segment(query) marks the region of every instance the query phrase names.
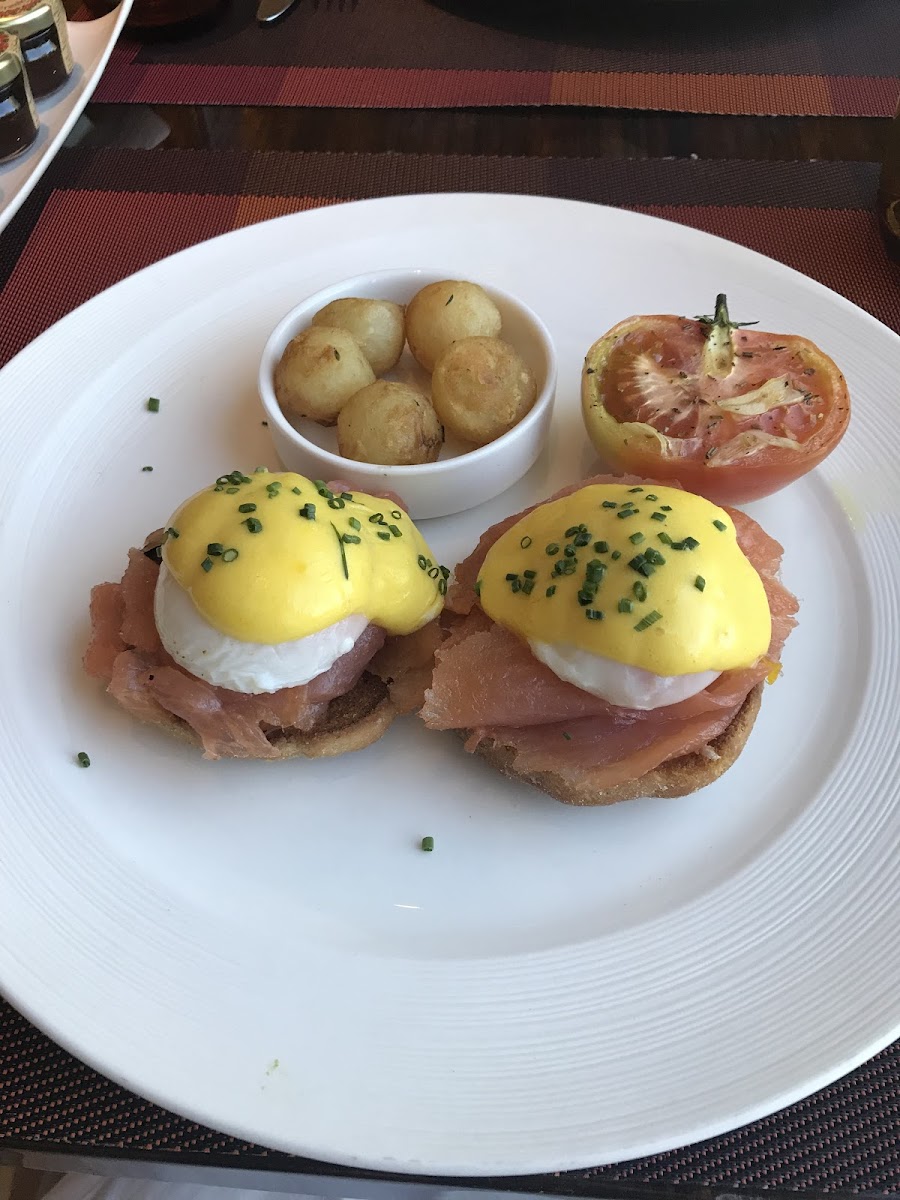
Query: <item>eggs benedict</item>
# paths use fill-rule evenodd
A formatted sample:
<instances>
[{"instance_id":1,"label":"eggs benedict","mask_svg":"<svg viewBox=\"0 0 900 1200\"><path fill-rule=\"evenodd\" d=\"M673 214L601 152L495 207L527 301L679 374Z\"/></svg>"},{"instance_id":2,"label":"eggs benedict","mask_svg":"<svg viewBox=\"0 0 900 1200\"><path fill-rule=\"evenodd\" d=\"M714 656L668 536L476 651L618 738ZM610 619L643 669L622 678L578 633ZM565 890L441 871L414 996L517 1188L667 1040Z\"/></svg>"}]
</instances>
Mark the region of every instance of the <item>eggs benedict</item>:
<instances>
[{"instance_id":1,"label":"eggs benedict","mask_svg":"<svg viewBox=\"0 0 900 1200\"><path fill-rule=\"evenodd\" d=\"M781 650L798 603L776 578L783 550L747 516L683 491L636 479L596 477L488 530L474 553L458 567L447 603L456 625L440 650L422 716L430 728L463 730L467 746L504 771L572 804L598 804L645 795L683 795L715 779L736 759L756 718L763 681L776 675Z\"/></svg>"},{"instance_id":2,"label":"eggs benedict","mask_svg":"<svg viewBox=\"0 0 900 1200\"><path fill-rule=\"evenodd\" d=\"M133 550L122 582L97 585L91 597L92 638L84 659L87 673L104 680L117 700L134 715L201 744L207 758L321 756L359 748L380 737L397 713L418 706L438 635L435 619L442 608L449 572L436 563L426 543L396 498L371 496L288 472L272 473L260 467L254 472L231 471L187 500L141 550Z\"/></svg>"}]
</instances>

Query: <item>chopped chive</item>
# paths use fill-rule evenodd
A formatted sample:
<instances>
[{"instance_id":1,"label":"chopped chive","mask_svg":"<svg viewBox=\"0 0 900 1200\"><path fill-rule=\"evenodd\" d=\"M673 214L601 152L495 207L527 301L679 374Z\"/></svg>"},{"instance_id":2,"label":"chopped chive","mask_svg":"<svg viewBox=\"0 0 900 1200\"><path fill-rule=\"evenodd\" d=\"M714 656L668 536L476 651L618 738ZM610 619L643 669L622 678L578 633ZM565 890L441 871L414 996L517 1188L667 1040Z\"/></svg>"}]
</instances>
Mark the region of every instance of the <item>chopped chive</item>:
<instances>
[{"instance_id":1,"label":"chopped chive","mask_svg":"<svg viewBox=\"0 0 900 1200\"><path fill-rule=\"evenodd\" d=\"M606 500L602 502L602 507L609 509L613 509L618 507L617 502Z\"/></svg>"},{"instance_id":2,"label":"chopped chive","mask_svg":"<svg viewBox=\"0 0 900 1200\"><path fill-rule=\"evenodd\" d=\"M357 531L361 529L361 525L358 519L352 516L349 520L349 524L351 528Z\"/></svg>"},{"instance_id":3,"label":"chopped chive","mask_svg":"<svg viewBox=\"0 0 900 1200\"><path fill-rule=\"evenodd\" d=\"M224 490L222 486L216 485L213 489L215 493L220 493Z\"/></svg>"},{"instance_id":4,"label":"chopped chive","mask_svg":"<svg viewBox=\"0 0 900 1200\"><path fill-rule=\"evenodd\" d=\"M254 473L257 474L268 473L268 468L265 466L258 466L254 468ZM242 478L241 482L252 482L246 478Z\"/></svg>"},{"instance_id":5,"label":"chopped chive","mask_svg":"<svg viewBox=\"0 0 900 1200\"><path fill-rule=\"evenodd\" d=\"M449 305L452 301L454 299L454 295L452 292L445 303L445 307Z\"/></svg>"},{"instance_id":6,"label":"chopped chive","mask_svg":"<svg viewBox=\"0 0 900 1200\"><path fill-rule=\"evenodd\" d=\"M482 588L482 579L477 579L474 585L473 590L475 591L476 595L480 597L481 592Z\"/></svg>"},{"instance_id":7,"label":"chopped chive","mask_svg":"<svg viewBox=\"0 0 900 1200\"><path fill-rule=\"evenodd\" d=\"M655 502L659 499L657 495L648 493L645 497L646 500L650 502Z\"/></svg>"},{"instance_id":8,"label":"chopped chive","mask_svg":"<svg viewBox=\"0 0 900 1200\"><path fill-rule=\"evenodd\" d=\"M434 838L431 836L426 836L422 838L421 844L421 848L423 851L430 852L434 850Z\"/></svg>"},{"instance_id":9,"label":"chopped chive","mask_svg":"<svg viewBox=\"0 0 900 1200\"><path fill-rule=\"evenodd\" d=\"M555 593L557 589L555 585L551 585L546 589L545 596L548 598L552 597Z\"/></svg>"},{"instance_id":10,"label":"chopped chive","mask_svg":"<svg viewBox=\"0 0 900 1200\"><path fill-rule=\"evenodd\" d=\"M239 487L235 486L231 486L224 489L226 494L235 494L239 491Z\"/></svg>"},{"instance_id":11,"label":"chopped chive","mask_svg":"<svg viewBox=\"0 0 900 1200\"><path fill-rule=\"evenodd\" d=\"M663 505L659 507L661 507L661 511L668 512L672 511L672 510L671 506L667 505Z\"/></svg>"},{"instance_id":12,"label":"chopped chive","mask_svg":"<svg viewBox=\"0 0 900 1200\"><path fill-rule=\"evenodd\" d=\"M694 585L697 590L702 592L705 588L705 578L699 575L695 578Z\"/></svg>"},{"instance_id":13,"label":"chopped chive","mask_svg":"<svg viewBox=\"0 0 900 1200\"><path fill-rule=\"evenodd\" d=\"M537 572L533 570L526 570L522 573L526 579L533 579L537 577Z\"/></svg>"},{"instance_id":14,"label":"chopped chive","mask_svg":"<svg viewBox=\"0 0 900 1200\"><path fill-rule=\"evenodd\" d=\"M574 545L577 547L582 547L587 546L590 542L591 536L588 530L582 530L574 537Z\"/></svg>"},{"instance_id":15,"label":"chopped chive","mask_svg":"<svg viewBox=\"0 0 900 1200\"><path fill-rule=\"evenodd\" d=\"M629 541L633 544L637 545L644 541L644 534L640 532L637 532L629 536Z\"/></svg>"},{"instance_id":16,"label":"chopped chive","mask_svg":"<svg viewBox=\"0 0 900 1200\"><path fill-rule=\"evenodd\" d=\"M563 731L562 735L565 740L570 741L572 740L572 734L566 731Z\"/></svg>"},{"instance_id":17,"label":"chopped chive","mask_svg":"<svg viewBox=\"0 0 900 1200\"><path fill-rule=\"evenodd\" d=\"M437 580L440 576L440 569L438 566L434 566L429 569L427 573L430 579Z\"/></svg>"},{"instance_id":18,"label":"chopped chive","mask_svg":"<svg viewBox=\"0 0 900 1200\"><path fill-rule=\"evenodd\" d=\"M447 589L447 581L445 577L441 577L438 582L438 590L440 595L446 595Z\"/></svg>"},{"instance_id":19,"label":"chopped chive","mask_svg":"<svg viewBox=\"0 0 900 1200\"><path fill-rule=\"evenodd\" d=\"M344 533L342 536L342 542L349 544L357 544L361 543L361 538L357 535Z\"/></svg>"},{"instance_id":20,"label":"chopped chive","mask_svg":"<svg viewBox=\"0 0 900 1200\"><path fill-rule=\"evenodd\" d=\"M346 501L348 500L353 501L353 494L345 491L340 493L340 497Z\"/></svg>"},{"instance_id":21,"label":"chopped chive","mask_svg":"<svg viewBox=\"0 0 900 1200\"><path fill-rule=\"evenodd\" d=\"M385 532L381 531L377 531L377 537L382 540L389 541L392 539L390 533Z\"/></svg>"},{"instance_id":22,"label":"chopped chive","mask_svg":"<svg viewBox=\"0 0 900 1200\"><path fill-rule=\"evenodd\" d=\"M385 524L385 519L383 514L379 512L371 514L368 519L369 523L372 523L381 525Z\"/></svg>"},{"instance_id":23,"label":"chopped chive","mask_svg":"<svg viewBox=\"0 0 900 1200\"><path fill-rule=\"evenodd\" d=\"M662 522L666 521L666 514L660 511L657 511L651 514L651 520Z\"/></svg>"},{"instance_id":24,"label":"chopped chive","mask_svg":"<svg viewBox=\"0 0 900 1200\"><path fill-rule=\"evenodd\" d=\"M238 512L243 513L248 513L255 512L257 507L255 503L244 503L238 506Z\"/></svg>"},{"instance_id":25,"label":"chopped chive","mask_svg":"<svg viewBox=\"0 0 900 1200\"><path fill-rule=\"evenodd\" d=\"M147 399L147 410L153 413L159 412L160 406L160 400L154 396Z\"/></svg>"},{"instance_id":26,"label":"chopped chive","mask_svg":"<svg viewBox=\"0 0 900 1200\"><path fill-rule=\"evenodd\" d=\"M316 506L312 503L308 502L298 510L298 515L308 520L315 520L316 512Z\"/></svg>"},{"instance_id":27,"label":"chopped chive","mask_svg":"<svg viewBox=\"0 0 900 1200\"><path fill-rule=\"evenodd\" d=\"M603 540L594 542L593 546L594 552L602 554L607 553L609 549L608 543Z\"/></svg>"},{"instance_id":28,"label":"chopped chive","mask_svg":"<svg viewBox=\"0 0 900 1200\"><path fill-rule=\"evenodd\" d=\"M180 534L176 527L168 527L165 532L170 537L177 540L180 536Z\"/></svg>"},{"instance_id":29,"label":"chopped chive","mask_svg":"<svg viewBox=\"0 0 900 1200\"><path fill-rule=\"evenodd\" d=\"M567 545L564 549L564 553L565 557L570 559L575 558L576 554L576 548L572 545Z\"/></svg>"},{"instance_id":30,"label":"chopped chive","mask_svg":"<svg viewBox=\"0 0 900 1200\"><path fill-rule=\"evenodd\" d=\"M296 486L292 488L292 493L296 495L301 495L302 493L300 488Z\"/></svg>"},{"instance_id":31,"label":"chopped chive","mask_svg":"<svg viewBox=\"0 0 900 1200\"><path fill-rule=\"evenodd\" d=\"M594 592L589 590L582 589L577 594L578 603L583 607L591 604L594 598Z\"/></svg>"},{"instance_id":32,"label":"chopped chive","mask_svg":"<svg viewBox=\"0 0 900 1200\"><path fill-rule=\"evenodd\" d=\"M621 552L617 550L612 552L611 557L612 560L615 561L619 560L621 557Z\"/></svg>"},{"instance_id":33,"label":"chopped chive","mask_svg":"<svg viewBox=\"0 0 900 1200\"><path fill-rule=\"evenodd\" d=\"M525 549L529 548L532 544L532 538L526 535L520 540L520 544L521 548Z\"/></svg>"},{"instance_id":34,"label":"chopped chive","mask_svg":"<svg viewBox=\"0 0 900 1200\"><path fill-rule=\"evenodd\" d=\"M534 580L530 579L521 584L521 591L526 595L530 595L533 591L535 585Z\"/></svg>"},{"instance_id":35,"label":"chopped chive","mask_svg":"<svg viewBox=\"0 0 900 1200\"><path fill-rule=\"evenodd\" d=\"M623 508L616 514L619 519L625 519L638 514L638 510L633 508Z\"/></svg>"},{"instance_id":36,"label":"chopped chive","mask_svg":"<svg viewBox=\"0 0 900 1200\"><path fill-rule=\"evenodd\" d=\"M395 537L401 537L402 535L401 531L398 526L392 524L388 526L390 533Z\"/></svg>"},{"instance_id":37,"label":"chopped chive","mask_svg":"<svg viewBox=\"0 0 900 1200\"><path fill-rule=\"evenodd\" d=\"M345 579L349 579L349 574L348 567L344 545L340 534L335 525L331 522L331 526L335 534L339 547L343 571Z\"/></svg>"},{"instance_id":38,"label":"chopped chive","mask_svg":"<svg viewBox=\"0 0 900 1200\"><path fill-rule=\"evenodd\" d=\"M91 761L87 753L83 751L79 751L76 757L76 761L80 767L85 768L90 767Z\"/></svg>"},{"instance_id":39,"label":"chopped chive","mask_svg":"<svg viewBox=\"0 0 900 1200\"><path fill-rule=\"evenodd\" d=\"M328 501L328 507L336 510L345 508L345 501L340 497L332 496Z\"/></svg>"},{"instance_id":40,"label":"chopped chive","mask_svg":"<svg viewBox=\"0 0 900 1200\"><path fill-rule=\"evenodd\" d=\"M623 613L631 613L633 610L633 606L632 601L626 598L624 598L619 600L618 605L618 612Z\"/></svg>"},{"instance_id":41,"label":"chopped chive","mask_svg":"<svg viewBox=\"0 0 900 1200\"><path fill-rule=\"evenodd\" d=\"M652 547L650 547L645 551L644 556L646 560L656 566L665 565L666 561L664 557L659 551Z\"/></svg>"},{"instance_id":42,"label":"chopped chive","mask_svg":"<svg viewBox=\"0 0 900 1200\"><path fill-rule=\"evenodd\" d=\"M636 581L633 585L633 593L640 602L646 601L647 595L646 586L640 581Z\"/></svg>"},{"instance_id":43,"label":"chopped chive","mask_svg":"<svg viewBox=\"0 0 900 1200\"><path fill-rule=\"evenodd\" d=\"M263 530L262 522L258 519L253 517L248 517L243 523L247 528L250 533L257 533Z\"/></svg>"},{"instance_id":44,"label":"chopped chive","mask_svg":"<svg viewBox=\"0 0 900 1200\"><path fill-rule=\"evenodd\" d=\"M444 579L449 579L451 571L445 566L441 565L440 567L440 571Z\"/></svg>"},{"instance_id":45,"label":"chopped chive","mask_svg":"<svg viewBox=\"0 0 900 1200\"><path fill-rule=\"evenodd\" d=\"M549 556L554 556L559 553L560 546L556 543L549 543L545 548L545 553Z\"/></svg>"},{"instance_id":46,"label":"chopped chive","mask_svg":"<svg viewBox=\"0 0 900 1200\"><path fill-rule=\"evenodd\" d=\"M602 620L604 617L604 613L602 610L590 609L586 609L585 613L586 619L593 621Z\"/></svg>"},{"instance_id":47,"label":"chopped chive","mask_svg":"<svg viewBox=\"0 0 900 1200\"><path fill-rule=\"evenodd\" d=\"M200 565L203 570L207 573L212 569L213 565L212 558L207 557L202 560Z\"/></svg>"},{"instance_id":48,"label":"chopped chive","mask_svg":"<svg viewBox=\"0 0 900 1200\"><path fill-rule=\"evenodd\" d=\"M682 543L683 547L689 550L693 550L700 544L697 540L690 536L684 538Z\"/></svg>"},{"instance_id":49,"label":"chopped chive","mask_svg":"<svg viewBox=\"0 0 900 1200\"><path fill-rule=\"evenodd\" d=\"M635 493L639 493L643 492L644 488L640 486L636 486L629 489L628 490L631 494Z\"/></svg>"},{"instance_id":50,"label":"chopped chive","mask_svg":"<svg viewBox=\"0 0 900 1200\"><path fill-rule=\"evenodd\" d=\"M518 573L507 573L505 577L505 581L510 581L514 580L518 578Z\"/></svg>"},{"instance_id":51,"label":"chopped chive","mask_svg":"<svg viewBox=\"0 0 900 1200\"><path fill-rule=\"evenodd\" d=\"M727 525L719 519L715 519L712 523L719 531L724 531L727 529Z\"/></svg>"},{"instance_id":52,"label":"chopped chive","mask_svg":"<svg viewBox=\"0 0 900 1200\"><path fill-rule=\"evenodd\" d=\"M141 467L142 472L151 472L153 471L153 467L149 465Z\"/></svg>"},{"instance_id":53,"label":"chopped chive","mask_svg":"<svg viewBox=\"0 0 900 1200\"><path fill-rule=\"evenodd\" d=\"M229 548L223 551L222 558L223 562L231 562L237 559L239 553L237 549L233 548Z\"/></svg>"},{"instance_id":54,"label":"chopped chive","mask_svg":"<svg viewBox=\"0 0 900 1200\"><path fill-rule=\"evenodd\" d=\"M423 571L426 570L427 562L426 557L422 554L417 555L417 564ZM509 576L508 574L507 578L514 578L517 576Z\"/></svg>"},{"instance_id":55,"label":"chopped chive","mask_svg":"<svg viewBox=\"0 0 900 1200\"><path fill-rule=\"evenodd\" d=\"M333 351L335 360L340 361L340 353L336 347L333 347Z\"/></svg>"},{"instance_id":56,"label":"chopped chive","mask_svg":"<svg viewBox=\"0 0 900 1200\"><path fill-rule=\"evenodd\" d=\"M568 538L574 537L578 533L580 532L580 526L572 526L566 530L564 536Z\"/></svg>"},{"instance_id":57,"label":"chopped chive","mask_svg":"<svg viewBox=\"0 0 900 1200\"><path fill-rule=\"evenodd\" d=\"M220 556L223 554L224 548L223 544L217 542L208 544L207 549L207 555Z\"/></svg>"},{"instance_id":58,"label":"chopped chive","mask_svg":"<svg viewBox=\"0 0 900 1200\"><path fill-rule=\"evenodd\" d=\"M644 616L634 627L634 631L642 632L661 619L662 614L657 610L653 610Z\"/></svg>"},{"instance_id":59,"label":"chopped chive","mask_svg":"<svg viewBox=\"0 0 900 1200\"><path fill-rule=\"evenodd\" d=\"M668 533L662 530L657 536L659 541L669 546L673 545L672 539Z\"/></svg>"},{"instance_id":60,"label":"chopped chive","mask_svg":"<svg viewBox=\"0 0 900 1200\"><path fill-rule=\"evenodd\" d=\"M392 510L390 515L394 520L398 520L402 518L402 512L397 510Z\"/></svg>"}]
</instances>

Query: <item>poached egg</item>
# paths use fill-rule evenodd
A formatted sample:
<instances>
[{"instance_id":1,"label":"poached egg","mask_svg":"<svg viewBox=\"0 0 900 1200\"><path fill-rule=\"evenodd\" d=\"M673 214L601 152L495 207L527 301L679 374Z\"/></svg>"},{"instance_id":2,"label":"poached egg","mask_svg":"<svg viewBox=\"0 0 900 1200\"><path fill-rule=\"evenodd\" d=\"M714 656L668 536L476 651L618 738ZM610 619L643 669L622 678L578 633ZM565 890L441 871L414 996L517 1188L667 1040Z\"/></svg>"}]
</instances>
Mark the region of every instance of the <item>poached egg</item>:
<instances>
[{"instance_id":1,"label":"poached egg","mask_svg":"<svg viewBox=\"0 0 900 1200\"><path fill-rule=\"evenodd\" d=\"M481 606L490 618L527 642L535 656L560 678L617 706L647 710L676 703L706 689L723 671L750 666L766 653L771 639L771 615L762 580L738 545L734 524L726 511L699 496L667 486L621 484L593 484L534 509L501 536L487 554L477 584Z\"/></svg>"},{"instance_id":2,"label":"poached egg","mask_svg":"<svg viewBox=\"0 0 900 1200\"><path fill-rule=\"evenodd\" d=\"M406 512L390 500L350 491L334 493L323 484L291 472L273 473L261 468L249 475L236 470L187 500L173 515L167 528L154 606L156 624L165 650L190 673L216 686L247 693L269 693L310 682L349 652L370 622L392 635L411 634L434 618L442 608L448 571L435 563L428 546Z\"/></svg>"}]
</instances>

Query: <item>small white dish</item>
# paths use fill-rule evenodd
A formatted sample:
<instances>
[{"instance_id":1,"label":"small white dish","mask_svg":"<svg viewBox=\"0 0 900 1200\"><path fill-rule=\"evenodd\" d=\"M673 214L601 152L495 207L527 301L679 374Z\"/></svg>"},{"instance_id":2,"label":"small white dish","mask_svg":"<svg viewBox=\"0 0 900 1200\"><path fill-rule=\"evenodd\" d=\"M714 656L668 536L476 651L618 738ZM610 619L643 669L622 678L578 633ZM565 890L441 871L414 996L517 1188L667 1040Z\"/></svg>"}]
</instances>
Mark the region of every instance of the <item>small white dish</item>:
<instances>
[{"instance_id":1,"label":"small white dish","mask_svg":"<svg viewBox=\"0 0 900 1200\"><path fill-rule=\"evenodd\" d=\"M448 437L437 462L411 466L390 466L361 463L339 455L335 427L325 427L311 420L286 416L277 401L273 384L273 373L290 339L308 327L314 314L333 300L346 297L379 298L405 304L426 284L459 277L453 270L390 269L355 276L313 293L287 313L269 337L262 355L259 372L259 391L279 458L286 468L314 478L350 480L362 490L391 488L403 499L413 518L422 519L451 515L478 505L500 494L523 476L535 462L545 442L553 410L557 373L556 351L547 328L531 308L511 294L478 280L502 313L502 337L513 345L535 373L538 394L532 409L512 430L485 446L474 448ZM430 395L430 378L405 348L399 364L384 377L414 384Z\"/></svg>"}]
</instances>

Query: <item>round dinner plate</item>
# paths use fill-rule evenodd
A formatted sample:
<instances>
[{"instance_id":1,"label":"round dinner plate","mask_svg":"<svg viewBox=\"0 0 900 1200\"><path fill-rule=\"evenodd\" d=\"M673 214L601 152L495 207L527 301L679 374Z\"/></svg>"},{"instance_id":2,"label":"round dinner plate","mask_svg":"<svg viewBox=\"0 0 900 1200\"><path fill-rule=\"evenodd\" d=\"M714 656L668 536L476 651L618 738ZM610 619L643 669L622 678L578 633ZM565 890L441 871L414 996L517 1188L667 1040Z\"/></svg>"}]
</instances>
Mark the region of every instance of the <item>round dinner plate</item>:
<instances>
[{"instance_id":1,"label":"round dinner plate","mask_svg":"<svg viewBox=\"0 0 900 1200\"><path fill-rule=\"evenodd\" d=\"M871 1056L900 1032L900 832L896 682L900 672L900 481L894 435L900 339L847 301L783 266L703 233L628 212L542 198L442 194L339 205L252 226L187 250L116 285L43 334L0 373L3 428L0 547L4 640L0 674L0 988L19 1009L71 1051L119 1082L188 1117L271 1147L367 1168L471 1175L552 1171L626 1159L718 1134L802 1097ZM801 600L800 621L744 753L722 780L692 796L579 811L496 775L457 741L404 718L370 749L330 761L214 762L127 717L81 670L90 585L122 574L127 549L163 523L182 499L225 470L276 464L254 387L259 356L273 325L304 295L353 273L439 263L517 294L547 322L560 356L558 397L549 445L521 483L483 507L421 526L442 562L456 563L489 524L595 469L578 408L580 364L590 343L617 320L636 312L704 312L726 290L733 318L812 337L844 368L856 407L840 449L810 476L749 510L785 546L784 580Z\"/></svg>"}]
</instances>

